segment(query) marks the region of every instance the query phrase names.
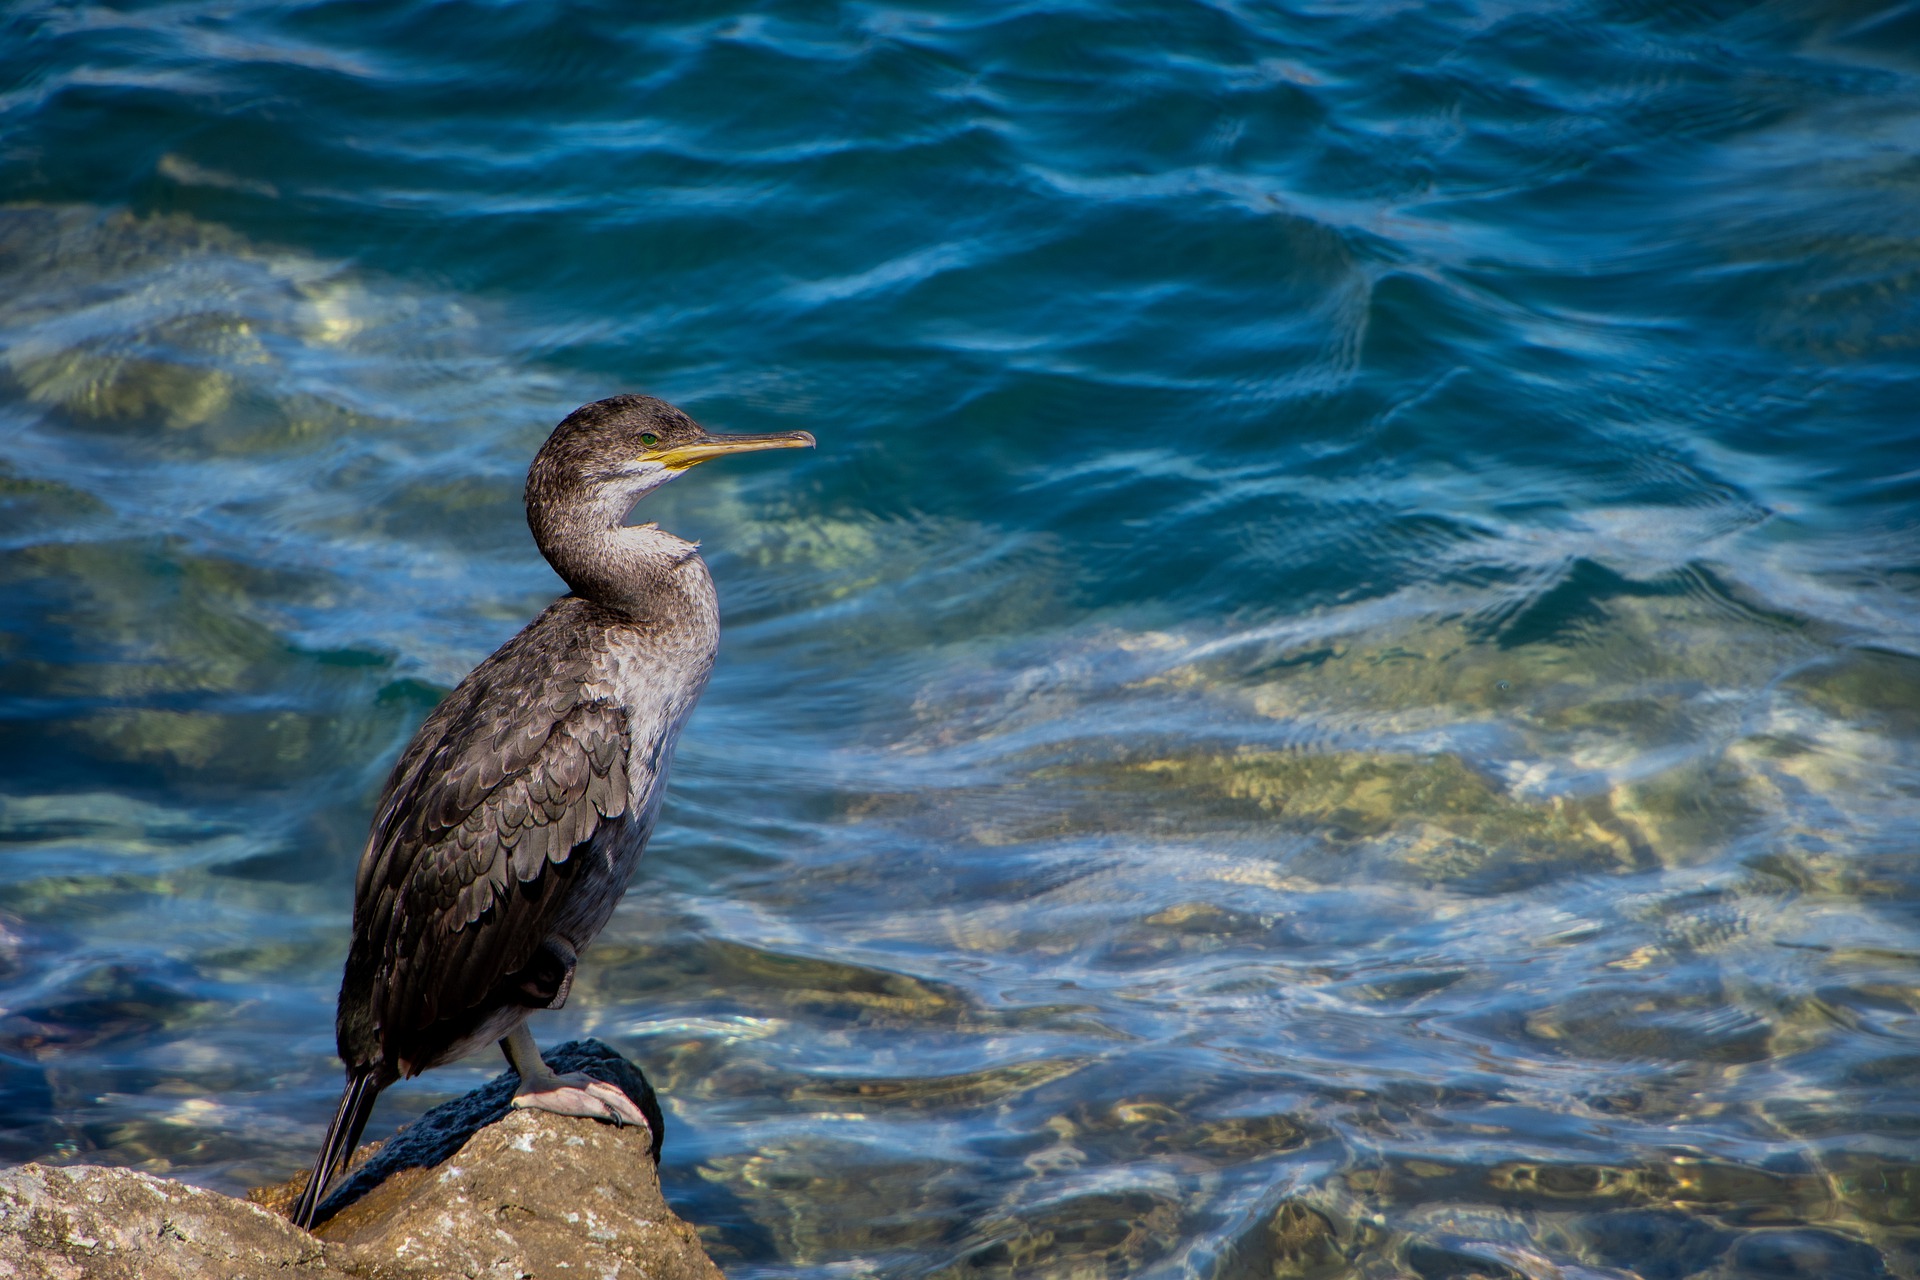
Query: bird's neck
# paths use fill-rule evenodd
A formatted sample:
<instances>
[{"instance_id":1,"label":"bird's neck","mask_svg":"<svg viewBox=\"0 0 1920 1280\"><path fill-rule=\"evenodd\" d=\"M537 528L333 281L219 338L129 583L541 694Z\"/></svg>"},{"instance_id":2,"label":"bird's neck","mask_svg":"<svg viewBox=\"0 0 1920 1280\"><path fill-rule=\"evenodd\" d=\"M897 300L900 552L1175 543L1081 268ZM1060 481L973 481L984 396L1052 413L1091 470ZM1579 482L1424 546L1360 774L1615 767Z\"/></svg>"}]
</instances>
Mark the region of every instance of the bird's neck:
<instances>
[{"instance_id":1,"label":"bird's neck","mask_svg":"<svg viewBox=\"0 0 1920 1280\"><path fill-rule=\"evenodd\" d=\"M606 513L592 513L596 518L556 521L531 520L535 539L543 555L576 595L639 620L658 620L682 612L688 596L710 596L711 582L693 544L651 525L627 526L619 521L624 512L607 519Z\"/></svg>"}]
</instances>

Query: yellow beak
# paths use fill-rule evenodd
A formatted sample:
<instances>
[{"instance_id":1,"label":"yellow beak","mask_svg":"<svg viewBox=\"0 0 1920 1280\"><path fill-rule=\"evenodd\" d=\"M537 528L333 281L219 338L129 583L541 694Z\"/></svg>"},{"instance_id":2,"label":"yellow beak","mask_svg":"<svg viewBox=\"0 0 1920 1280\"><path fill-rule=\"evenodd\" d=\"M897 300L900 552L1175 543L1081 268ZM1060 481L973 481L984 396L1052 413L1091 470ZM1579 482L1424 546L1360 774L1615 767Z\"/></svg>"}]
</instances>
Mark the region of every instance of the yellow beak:
<instances>
[{"instance_id":1,"label":"yellow beak","mask_svg":"<svg viewBox=\"0 0 1920 1280\"><path fill-rule=\"evenodd\" d=\"M684 470L709 459L729 454L774 449L815 447L815 438L807 431L794 431L763 434L706 434L701 440L648 453L645 457L676 471Z\"/></svg>"}]
</instances>

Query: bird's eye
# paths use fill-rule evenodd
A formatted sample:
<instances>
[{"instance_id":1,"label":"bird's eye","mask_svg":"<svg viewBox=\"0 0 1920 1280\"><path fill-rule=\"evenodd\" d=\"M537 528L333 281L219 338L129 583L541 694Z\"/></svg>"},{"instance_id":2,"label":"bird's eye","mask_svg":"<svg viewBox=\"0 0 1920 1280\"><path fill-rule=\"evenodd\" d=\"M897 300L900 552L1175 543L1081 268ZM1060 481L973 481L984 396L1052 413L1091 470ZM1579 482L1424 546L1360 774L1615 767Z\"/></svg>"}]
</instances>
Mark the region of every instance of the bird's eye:
<instances>
[{"instance_id":1,"label":"bird's eye","mask_svg":"<svg viewBox=\"0 0 1920 1280\"><path fill-rule=\"evenodd\" d=\"M652 447L658 443L659 438L656 434L650 433L644 433L639 437L644 446Z\"/></svg>"}]
</instances>

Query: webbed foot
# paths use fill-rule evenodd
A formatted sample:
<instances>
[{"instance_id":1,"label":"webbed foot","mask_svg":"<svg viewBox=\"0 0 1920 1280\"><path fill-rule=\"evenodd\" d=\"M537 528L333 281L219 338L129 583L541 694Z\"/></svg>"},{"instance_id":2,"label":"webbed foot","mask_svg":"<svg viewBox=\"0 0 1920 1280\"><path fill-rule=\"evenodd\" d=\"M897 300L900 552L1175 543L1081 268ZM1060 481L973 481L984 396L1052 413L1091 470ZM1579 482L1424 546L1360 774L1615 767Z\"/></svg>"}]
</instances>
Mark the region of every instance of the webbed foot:
<instances>
[{"instance_id":1,"label":"webbed foot","mask_svg":"<svg viewBox=\"0 0 1920 1280\"><path fill-rule=\"evenodd\" d=\"M534 1109L556 1114L596 1119L622 1126L632 1125L651 1131L641 1110L620 1087L577 1072L562 1075L544 1071L532 1077L524 1076L510 1104L515 1108Z\"/></svg>"}]
</instances>

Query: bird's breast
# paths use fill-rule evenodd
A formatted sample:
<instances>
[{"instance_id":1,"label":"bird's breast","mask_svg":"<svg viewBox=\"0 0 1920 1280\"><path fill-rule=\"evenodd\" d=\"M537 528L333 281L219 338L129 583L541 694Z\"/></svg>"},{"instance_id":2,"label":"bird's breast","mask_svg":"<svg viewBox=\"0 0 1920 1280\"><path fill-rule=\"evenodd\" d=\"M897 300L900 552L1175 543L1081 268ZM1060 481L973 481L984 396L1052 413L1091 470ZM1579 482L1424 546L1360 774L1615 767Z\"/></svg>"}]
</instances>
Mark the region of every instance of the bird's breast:
<instances>
[{"instance_id":1,"label":"bird's breast","mask_svg":"<svg viewBox=\"0 0 1920 1280\"><path fill-rule=\"evenodd\" d=\"M624 710L628 735L629 813L649 827L663 791L671 755L681 730L708 683L718 648L718 614L705 566L696 559L697 576L681 608L646 623L612 628L606 638L605 659L600 665L587 696L610 700Z\"/></svg>"}]
</instances>

